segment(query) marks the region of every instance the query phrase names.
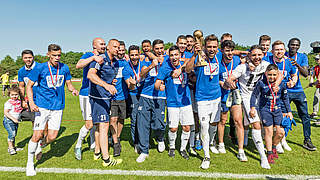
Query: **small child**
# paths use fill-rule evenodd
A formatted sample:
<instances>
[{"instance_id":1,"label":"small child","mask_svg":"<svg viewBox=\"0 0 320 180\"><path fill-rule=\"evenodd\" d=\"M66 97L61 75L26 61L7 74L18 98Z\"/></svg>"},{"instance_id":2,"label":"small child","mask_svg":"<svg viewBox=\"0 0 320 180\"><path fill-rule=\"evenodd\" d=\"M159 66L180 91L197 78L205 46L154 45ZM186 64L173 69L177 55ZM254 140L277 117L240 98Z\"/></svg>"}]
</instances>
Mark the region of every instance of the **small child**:
<instances>
[{"instance_id":1,"label":"small child","mask_svg":"<svg viewBox=\"0 0 320 180\"><path fill-rule=\"evenodd\" d=\"M285 84L282 82L279 86L279 92L273 92L273 87L278 75L278 69L277 65L271 64L267 67L264 78L258 82L252 94L250 102L250 115L253 119L257 114L256 108L258 103L259 112L265 131L265 140L268 156L268 162L273 165L274 161L274 158L278 158L276 149L276 145L279 144L285 133L283 127L282 129L281 124L283 117L281 109L281 101L285 107L287 112L287 116L291 119L293 118L290 106L286 88ZM273 138L273 129L276 128L276 133Z\"/></svg>"},{"instance_id":2,"label":"small child","mask_svg":"<svg viewBox=\"0 0 320 180\"><path fill-rule=\"evenodd\" d=\"M19 124L18 118L22 110L21 104L21 100L19 98L19 88L17 87L13 87L9 89L9 95L10 99L4 104L4 117L3 124L8 133L8 151L10 155L12 155L16 154L15 139L15 138L17 134L18 126L18 122Z\"/></svg>"},{"instance_id":3,"label":"small child","mask_svg":"<svg viewBox=\"0 0 320 180\"><path fill-rule=\"evenodd\" d=\"M318 65L314 67L314 71L310 79L310 82L309 87L312 87L314 84L316 87L316 89L314 94L313 107L313 112L310 116L312 117L310 118L315 118L319 117L317 116L319 109L320 91L320 86L319 82L320 82L319 76L320 72L320 55L317 55L315 58L315 60L317 64ZM317 79L315 83L314 81L315 77ZM320 122L319 119L318 122Z\"/></svg>"}]
</instances>

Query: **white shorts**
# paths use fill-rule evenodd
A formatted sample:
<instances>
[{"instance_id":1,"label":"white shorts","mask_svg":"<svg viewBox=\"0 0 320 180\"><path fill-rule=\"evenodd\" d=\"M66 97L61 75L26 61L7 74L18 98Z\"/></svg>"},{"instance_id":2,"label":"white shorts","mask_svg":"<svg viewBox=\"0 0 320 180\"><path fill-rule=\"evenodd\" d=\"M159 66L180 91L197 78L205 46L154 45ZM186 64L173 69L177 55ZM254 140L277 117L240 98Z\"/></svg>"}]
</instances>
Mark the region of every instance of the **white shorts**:
<instances>
[{"instance_id":1,"label":"white shorts","mask_svg":"<svg viewBox=\"0 0 320 180\"><path fill-rule=\"evenodd\" d=\"M194 118L192 108L192 106L190 105L182 107L168 107L168 114L169 128L177 128L180 121L180 124L184 126L185 125L193 125L194 123Z\"/></svg>"},{"instance_id":2,"label":"white shorts","mask_svg":"<svg viewBox=\"0 0 320 180\"><path fill-rule=\"evenodd\" d=\"M260 122L259 113L253 118L251 118L249 114L250 110L250 97L243 97L242 100L242 108L244 112L244 126L247 126L255 122Z\"/></svg>"},{"instance_id":3,"label":"white shorts","mask_svg":"<svg viewBox=\"0 0 320 180\"><path fill-rule=\"evenodd\" d=\"M85 96L79 95L79 100L81 112L82 112L83 120L92 120L91 111L91 105L89 101L89 96Z\"/></svg>"},{"instance_id":4,"label":"white shorts","mask_svg":"<svg viewBox=\"0 0 320 180\"><path fill-rule=\"evenodd\" d=\"M39 108L39 112L35 112L35 117L34 126L33 130L44 130L47 122L48 122L48 129L53 130L59 130L60 128L63 112L63 110L50 110L43 108Z\"/></svg>"},{"instance_id":5,"label":"white shorts","mask_svg":"<svg viewBox=\"0 0 320 180\"><path fill-rule=\"evenodd\" d=\"M195 98L194 94L194 90L191 90L190 88L190 93L192 105L192 108L193 112L198 113L198 108Z\"/></svg>"},{"instance_id":6,"label":"white shorts","mask_svg":"<svg viewBox=\"0 0 320 180\"><path fill-rule=\"evenodd\" d=\"M221 99L220 97L218 98L213 100L207 101L199 101L197 102L198 110L198 114L200 122L207 121L209 121L209 123L219 122L220 121L221 107Z\"/></svg>"}]
</instances>

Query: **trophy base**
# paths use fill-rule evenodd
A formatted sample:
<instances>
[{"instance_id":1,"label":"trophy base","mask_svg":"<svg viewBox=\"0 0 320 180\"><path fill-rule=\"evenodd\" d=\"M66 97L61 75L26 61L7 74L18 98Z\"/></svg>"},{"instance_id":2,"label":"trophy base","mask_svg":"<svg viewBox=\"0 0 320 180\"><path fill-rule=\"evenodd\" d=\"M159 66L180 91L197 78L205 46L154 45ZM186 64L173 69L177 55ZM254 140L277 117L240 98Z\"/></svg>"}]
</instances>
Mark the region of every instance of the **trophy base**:
<instances>
[{"instance_id":1,"label":"trophy base","mask_svg":"<svg viewBox=\"0 0 320 180\"><path fill-rule=\"evenodd\" d=\"M209 64L205 61L201 61L203 62L198 61L196 64L196 67L200 67L207 66Z\"/></svg>"}]
</instances>

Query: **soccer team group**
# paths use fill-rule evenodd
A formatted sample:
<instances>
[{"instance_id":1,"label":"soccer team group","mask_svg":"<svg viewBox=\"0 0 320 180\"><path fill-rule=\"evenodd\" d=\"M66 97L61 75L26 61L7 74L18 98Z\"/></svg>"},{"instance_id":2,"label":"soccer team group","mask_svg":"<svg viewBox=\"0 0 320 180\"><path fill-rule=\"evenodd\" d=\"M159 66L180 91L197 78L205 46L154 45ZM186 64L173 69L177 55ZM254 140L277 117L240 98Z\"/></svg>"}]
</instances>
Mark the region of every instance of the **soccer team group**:
<instances>
[{"instance_id":1,"label":"soccer team group","mask_svg":"<svg viewBox=\"0 0 320 180\"><path fill-rule=\"evenodd\" d=\"M115 166L123 161L119 158L121 151L120 135L126 118L130 117L132 144L137 154L136 162L141 163L148 159L150 146L149 138L153 135L158 144L157 150L161 153L165 151L165 129L168 124L168 156L175 157L175 149L179 146L179 154L185 159L198 155L196 150L203 149L204 157L200 167L207 170L210 166L210 151L215 154L227 152L224 143L225 126L230 110L230 136L238 148L237 158L242 162L248 161L243 148L248 144L249 127L251 127L252 138L261 158L261 167L268 170L280 153L291 149L286 142L285 136L294 121L289 103L294 101L303 124L304 142L303 147L311 151L317 150L310 139L311 131L306 98L298 75L308 76L308 60L306 55L298 52L301 42L297 37L289 40L287 52L285 43L278 40L271 43L271 38L267 35L262 35L259 40L259 45L254 45L247 51L236 50L231 34L225 33L220 40L212 34L200 40L191 35L179 35L175 45L165 50L163 41L159 39L153 41L143 40L141 46L131 45L126 53L125 42L112 39L107 43L101 38L95 38L92 43L93 51L85 53L75 67L83 69L82 86L79 93L73 86L68 66L60 62L61 54L61 46L54 44L49 45L47 55L50 59L46 63L36 63L32 51L24 50L21 56L26 65L19 70L19 85L22 95L27 97L29 107L35 114L32 137L28 145L28 158L26 176L35 176L34 159L40 160L42 148L54 141L58 134L65 105L65 87L74 95L79 95L81 111L85 122L80 131L74 151L76 159L81 160L81 149L83 140L90 133L91 148L94 149L94 160L102 159L103 166ZM180 145L176 145L179 122L182 128ZM113 155L109 155L108 147L112 140Z\"/></svg>"}]
</instances>

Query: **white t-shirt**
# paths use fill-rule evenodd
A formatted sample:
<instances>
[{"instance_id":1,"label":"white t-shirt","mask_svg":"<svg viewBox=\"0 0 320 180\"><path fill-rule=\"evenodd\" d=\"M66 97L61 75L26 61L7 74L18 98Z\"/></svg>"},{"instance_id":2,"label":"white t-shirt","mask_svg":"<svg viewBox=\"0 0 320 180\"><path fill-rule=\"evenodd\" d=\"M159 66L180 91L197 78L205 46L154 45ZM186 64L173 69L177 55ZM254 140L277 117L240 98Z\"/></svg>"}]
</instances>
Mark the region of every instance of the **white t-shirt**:
<instances>
[{"instance_id":1,"label":"white t-shirt","mask_svg":"<svg viewBox=\"0 0 320 180\"><path fill-rule=\"evenodd\" d=\"M262 60L260 64L256 67L255 67L254 71L252 71L249 69L249 65L247 63L237 66L235 70L234 70L232 74L238 79L240 87L241 96L244 97L250 97L254 89L257 82L262 79L263 75L265 72L267 67L270 63L266 61Z\"/></svg>"},{"instance_id":2,"label":"white t-shirt","mask_svg":"<svg viewBox=\"0 0 320 180\"><path fill-rule=\"evenodd\" d=\"M18 119L19 116L22 110L21 103L21 101L19 100L13 100L9 99L4 105L4 110L10 110L9 113L11 115L15 118Z\"/></svg>"}]
</instances>

